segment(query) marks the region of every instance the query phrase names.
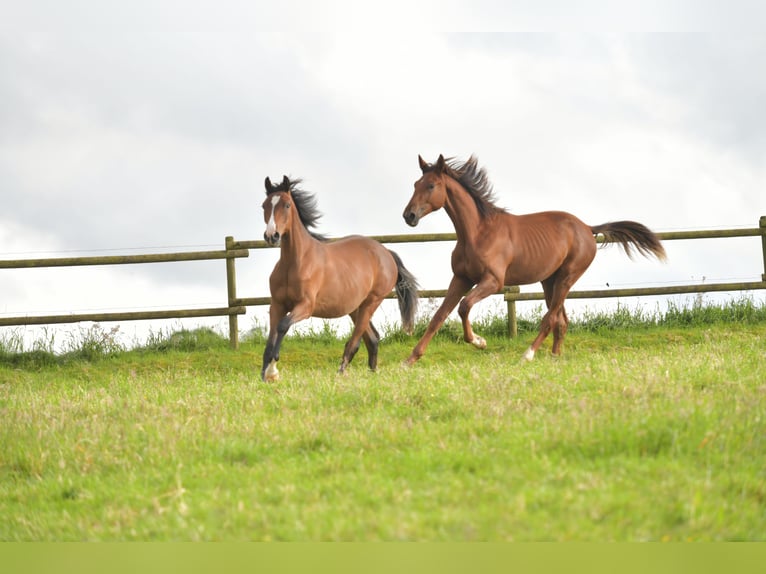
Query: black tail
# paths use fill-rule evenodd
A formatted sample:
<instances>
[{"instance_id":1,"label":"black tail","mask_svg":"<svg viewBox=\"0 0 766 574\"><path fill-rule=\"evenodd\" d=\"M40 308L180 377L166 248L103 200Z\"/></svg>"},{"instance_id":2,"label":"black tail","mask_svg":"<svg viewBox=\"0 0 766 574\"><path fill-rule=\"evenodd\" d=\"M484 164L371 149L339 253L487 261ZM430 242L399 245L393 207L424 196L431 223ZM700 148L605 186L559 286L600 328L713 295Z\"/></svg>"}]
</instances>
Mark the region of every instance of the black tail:
<instances>
[{"instance_id":1,"label":"black tail","mask_svg":"<svg viewBox=\"0 0 766 574\"><path fill-rule=\"evenodd\" d=\"M415 277L404 266L400 257L394 252L389 250L393 257L397 266L398 274L395 290L399 305L402 321L403 330L408 334L412 334L414 328L415 316L418 304L418 292L419 286Z\"/></svg>"},{"instance_id":2,"label":"black tail","mask_svg":"<svg viewBox=\"0 0 766 574\"><path fill-rule=\"evenodd\" d=\"M621 245L630 259L634 256L631 248L635 248L638 252L646 257L653 255L663 262L667 259L665 250L656 234L642 224L632 221L617 221L591 227L593 234L603 234L605 243L615 242Z\"/></svg>"}]
</instances>

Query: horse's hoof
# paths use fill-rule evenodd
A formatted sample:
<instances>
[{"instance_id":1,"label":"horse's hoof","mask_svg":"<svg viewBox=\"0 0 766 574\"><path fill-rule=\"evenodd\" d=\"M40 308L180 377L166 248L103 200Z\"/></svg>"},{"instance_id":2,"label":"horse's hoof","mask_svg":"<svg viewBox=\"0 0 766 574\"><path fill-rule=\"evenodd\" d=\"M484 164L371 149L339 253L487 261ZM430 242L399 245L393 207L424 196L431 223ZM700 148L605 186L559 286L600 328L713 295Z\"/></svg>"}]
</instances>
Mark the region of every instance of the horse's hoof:
<instances>
[{"instance_id":1,"label":"horse's hoof","mask_svg":"<svg viewBox=\"0 0 766 574\"><path fill-rule=\"evenodd\" d=\"M534 358L535 352L530 346L525 352L522 356L522 362L531 362Z\"/></svg>"},{"instance_id":2,"label":"horse's hoof","mask_svg":"<svg viewBox=\"0 0 766 574\"><path fill-rule=\"evenodd\" d=\"M265 371L263 377L266 382L272 382L278 380L279 376L279 372L276 365L276 361L272 360Z\"/></svg>"},{"instance_id":3,"label":"horse's hoof","mask_svg":"<svg viewBox=\"0 0 766 574\"><path fill-rule=\"evenodd\" d=\"M483 337L476 335L474 335L473 339L471 342L472 345L479 349L486 349L487 345L486 341Z\"/></svg>"}]
</instances>

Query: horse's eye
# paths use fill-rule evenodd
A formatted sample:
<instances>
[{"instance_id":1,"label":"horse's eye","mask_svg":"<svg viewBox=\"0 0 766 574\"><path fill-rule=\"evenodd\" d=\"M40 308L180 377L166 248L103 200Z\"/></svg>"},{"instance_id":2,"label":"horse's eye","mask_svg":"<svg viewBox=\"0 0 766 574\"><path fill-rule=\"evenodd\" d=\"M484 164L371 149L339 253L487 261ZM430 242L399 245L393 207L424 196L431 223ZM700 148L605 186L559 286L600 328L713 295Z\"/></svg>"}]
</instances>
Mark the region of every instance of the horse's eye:
<instances>
[{"instance_id":1,"label":"horse's eye","mask_svg":"<svg viewBox=\"0 0 766 574\"><path fill-rule=\"evenodd\" d=\"M434 183L430 183L428 186L428 190L431 191L435 188L435 184Z\"/></svg>"},{"instance_id":2,"label":"horse's eye","mask_svg":"<svg viewBox=\"0 0 766 574\"><path fill-rule=\"evenodd\" d=\"M291 205L290 202L284 202L284 205L285 209L289 209Z\"/></svg>"}]
</instances>

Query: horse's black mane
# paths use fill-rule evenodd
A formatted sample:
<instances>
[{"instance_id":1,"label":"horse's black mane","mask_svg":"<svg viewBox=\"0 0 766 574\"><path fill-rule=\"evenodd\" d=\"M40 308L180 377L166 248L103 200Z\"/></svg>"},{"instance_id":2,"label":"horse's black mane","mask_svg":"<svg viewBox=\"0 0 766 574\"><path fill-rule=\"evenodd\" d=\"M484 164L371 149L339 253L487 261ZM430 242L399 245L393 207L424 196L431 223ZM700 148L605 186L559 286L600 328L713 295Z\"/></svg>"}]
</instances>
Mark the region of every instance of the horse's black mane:
<instances>
[{"instance_id":1,"label":"horse's black mane","mask_svg":"<svg viewBox=\"0 0 766 574\"><path fill-rule=\"evenodd\" d=\"M289 192L292 198L300 219L307 231L315 238L321 241L328 239L323 235L313 231L322 215L318 208L316 196L313 193L300 189L299 185L304 181L300 178L296 178L291 181L286 175L278 185L272 187L271 191L267 190L266 195L268 196L274 193L283 192Z\"/></svg>"},{"instance_id":2,"label":"horse's black mane","mask_svg":"<svg viewBox=\"0 0 766 574\"><path fill-rule=\"evenodd\" d=\"M499 212L505 212L505 209L499 207L495 204L496 200L491 183L485 169L478 166L478 159L472 155L464 163L454 158L447 158L445 168L445 172L456 180L466 189L473 199L482 217Z\"/></svg>"}]
</instances>

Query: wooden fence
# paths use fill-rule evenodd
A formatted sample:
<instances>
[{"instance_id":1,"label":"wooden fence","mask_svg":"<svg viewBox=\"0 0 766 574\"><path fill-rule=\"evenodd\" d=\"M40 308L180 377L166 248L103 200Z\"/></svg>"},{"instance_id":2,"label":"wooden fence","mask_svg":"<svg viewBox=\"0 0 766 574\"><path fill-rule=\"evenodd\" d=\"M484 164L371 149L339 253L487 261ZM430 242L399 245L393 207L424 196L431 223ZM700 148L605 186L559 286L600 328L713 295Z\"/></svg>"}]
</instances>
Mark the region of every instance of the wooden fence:
<instances>
[{"instance_id":1,"label":"wooden fence","mask_svg":"<svg viewBox=\"0 0 766 574\"><path fill-rule=\"evenodd\" d=\"M215 308L33 316L25 316L0 318L0 326L53 324L86 321L118 321L229 316L229 337L232 348L238 348L238 315L246 313L246 307L270 304L270 297L237 297L235 259L249 256L249 250L268 248L268 244L262 240L235 241L232 237L225 237L225 250L137 255L9 260L0 260L0 269L98 265L114 265L226 259L227 306ZM680 231L657 233L662 241L760 236L762 241L763 271L760 282L716 283L601 290L571 291L568 299L581 299L697 293L766 289L766 216L761 216L758 227L739 229ZM517 335L516 301L545 300L542 292L521 293L518 286L507 286L497 295L503 295L507 308L509 336L513 337ZM384 244L456 241L455 233L434 234L379 235L371 237ZM420 290L421 298L443 297L447 290ZM598 237L597 242L603 242L603 237ZM388 298L396 297L393 293Z\"/></svg>"},{"instance_id":2,"label":"wooden fence","mask_svg":"<svg viewBox=\"0 0 766 574\"><path fill-rule=\"evenodd\" d=\"M222 259L226 259L227 277L227 288L230 302L236 297L234 262L236 258L249 257L249 250L231 248L232 239L227 236L225 250L132 255L126 255L10 260L0 260L0 269L90 266L160 263ZM229 303L226 307L124 312L96 313L35 316L23 316L0 318L0 326L58 324L85 321L121 321L224 316L235 317L246 312L246 307L239 305L233 305Z\"/></svg>"}]
</instances>

